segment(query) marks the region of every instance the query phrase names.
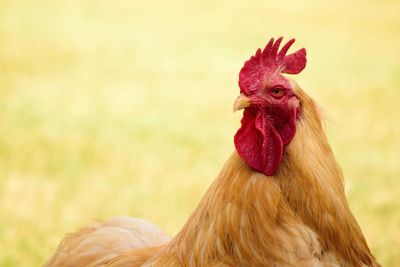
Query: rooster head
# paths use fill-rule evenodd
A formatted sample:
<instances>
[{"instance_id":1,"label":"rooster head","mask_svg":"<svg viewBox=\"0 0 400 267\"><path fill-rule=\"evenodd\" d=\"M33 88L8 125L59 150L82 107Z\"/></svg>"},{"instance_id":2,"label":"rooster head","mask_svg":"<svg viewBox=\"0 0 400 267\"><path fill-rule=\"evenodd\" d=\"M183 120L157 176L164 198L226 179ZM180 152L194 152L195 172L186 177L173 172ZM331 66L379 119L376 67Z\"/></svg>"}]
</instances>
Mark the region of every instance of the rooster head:
<instances>
[{"instance_id":1,"label":"rooster head","mask_svg":"<svg viewBox=\"0 0 400 267\"><path fill-rule=\"evenodd\" d=\"M280 51L278 51L283 38L279 37L276 41L272 38L268 43L263 50L258 49L255 55L246 61L239 74L239 85L241 94L234 103L234 111L244 109L241 127L235 135L234 140L235 146L238 153L247 164L254 169L267 175L274 175L282 159L283 151L283 147L291 141L296 131L296 123L299 116L300 108L300 103L298 98L295 94L288 79L283 76L282 73L293 74L298 74L306 67L306 50L303 48L294 53L286 55L288 50L295 40L292 39L284 45Z\"/></svg>"}]
</instances>

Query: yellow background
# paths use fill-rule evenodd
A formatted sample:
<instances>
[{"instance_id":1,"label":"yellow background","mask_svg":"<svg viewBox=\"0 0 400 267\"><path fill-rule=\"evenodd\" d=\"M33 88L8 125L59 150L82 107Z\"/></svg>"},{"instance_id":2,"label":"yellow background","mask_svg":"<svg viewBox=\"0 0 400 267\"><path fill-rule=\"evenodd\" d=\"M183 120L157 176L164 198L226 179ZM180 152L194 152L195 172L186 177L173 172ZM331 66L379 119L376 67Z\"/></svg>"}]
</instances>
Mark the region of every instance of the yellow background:
<instances>
[{"instance_id":1,"label":"yellow background","mask_svg":"<svg viewBox=\"0 0 400 267\"><path fill-rule=\"evenodd\" d=\"M232 138L239 125L241 115L231 113L232 103L239 91L237 84L238 72L245 60L272 37L294 37L298 40L291 51L305 46L308 51L308 67L294 79L324 107L328 118L327 131L346 178L346 191L351 206L375 255L384 266L400 266L400 115L400 1L395 1L211 1L18 1L0 0L0 266L38 266L49 257L64 234L94 219L104 219L119 215L142 217L155 222L172 235L178 231L224 163L233 148Z\"/></svg>"}]
</instances>

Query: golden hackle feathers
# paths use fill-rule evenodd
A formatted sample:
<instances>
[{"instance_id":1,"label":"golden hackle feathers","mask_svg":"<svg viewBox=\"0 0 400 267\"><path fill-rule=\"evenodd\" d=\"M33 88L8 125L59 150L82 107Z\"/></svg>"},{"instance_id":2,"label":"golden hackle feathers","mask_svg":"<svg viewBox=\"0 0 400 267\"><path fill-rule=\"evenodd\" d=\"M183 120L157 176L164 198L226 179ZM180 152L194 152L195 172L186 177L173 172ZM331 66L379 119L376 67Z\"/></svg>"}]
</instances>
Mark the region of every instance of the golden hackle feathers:
<instances>
[{"instance_id":1,"label":"golden hackle feathers","mask_svg":"<svg viewBox=\"0 0 400 267\"><path fill-rule=\"evenodd\" d=\"M291 81L294 91L300 99L302 107L302 116L298 123L296 135L286 149L282 164L277 173L276 177L280 184L282 191L290 206L304 222L316 232L322 245L325 250L337 253L339 257L355 266L361 266L365 264L371 267L376 262L370 251L360 228L349 208L345 195L342 172L336 160L323 129L323 120L318 106L295 82Z\"/></svg>"}]
</instances>

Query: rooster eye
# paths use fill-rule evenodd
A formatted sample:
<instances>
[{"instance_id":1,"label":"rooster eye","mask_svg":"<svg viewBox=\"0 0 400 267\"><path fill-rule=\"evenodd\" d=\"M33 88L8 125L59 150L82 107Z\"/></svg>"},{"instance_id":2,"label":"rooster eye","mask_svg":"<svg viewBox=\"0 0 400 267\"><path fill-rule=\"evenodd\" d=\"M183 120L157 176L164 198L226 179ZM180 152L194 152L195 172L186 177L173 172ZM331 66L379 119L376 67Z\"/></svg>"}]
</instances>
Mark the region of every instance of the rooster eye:
<instances>
[{"instance_id":1,"label":"rooster eye","mask_svg":"<svg viewBox=\"0 0 400 267\"><path fill-rule=\"evenodd\" d=\"M283 96L283 89L278 87L274 87L276 88L272 88L271 92L273 97L278 98L279 98Z\"/></svg>"}]
</instances>

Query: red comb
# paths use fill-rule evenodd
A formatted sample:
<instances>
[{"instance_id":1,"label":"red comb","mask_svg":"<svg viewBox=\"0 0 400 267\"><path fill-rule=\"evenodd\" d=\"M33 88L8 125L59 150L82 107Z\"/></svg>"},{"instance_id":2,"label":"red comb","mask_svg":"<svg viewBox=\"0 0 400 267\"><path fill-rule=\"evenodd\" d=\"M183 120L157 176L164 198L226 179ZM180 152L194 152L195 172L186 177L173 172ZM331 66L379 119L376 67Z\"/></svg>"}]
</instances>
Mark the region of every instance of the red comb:
<instances>
[{"instance_id":1,"label":"red comb","mask_svg":"<svg viewBox=\"0 0 400 267\"><path fill-rule=\"evenodd\" d=\"M289 40L278 53L279 47L282 41L283 37L279 37L274 43L274 38L271 38L267 45L265 46L264 50L258 49L255 54L247 61L245 63L239 74L239 86L242 93L249 94L258 90L262 87L269 76L281 73L294 74L300 73L306 67L306 50L303 48L291 54L287 55L286 54L290 47L295 41L295 39Z\"/></svg>"}]
</instances>

